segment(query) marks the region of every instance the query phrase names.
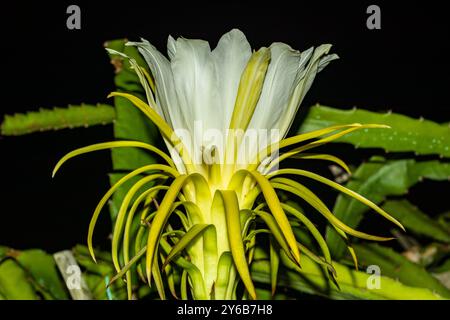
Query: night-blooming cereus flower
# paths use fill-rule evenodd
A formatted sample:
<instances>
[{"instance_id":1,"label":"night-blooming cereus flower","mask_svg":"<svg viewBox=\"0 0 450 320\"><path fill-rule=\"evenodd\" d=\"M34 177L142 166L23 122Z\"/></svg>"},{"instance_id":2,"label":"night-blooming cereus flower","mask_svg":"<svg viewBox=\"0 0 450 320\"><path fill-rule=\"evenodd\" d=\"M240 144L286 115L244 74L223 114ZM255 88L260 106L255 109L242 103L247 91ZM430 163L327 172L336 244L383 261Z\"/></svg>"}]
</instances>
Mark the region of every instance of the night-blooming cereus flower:
<instances>
[{"instance_id":1,"label":"night-blooming cereus flower","mask_svg":"<svg viewBox=\"0 0 450 320\"><path fill-rule=\"evenodd\" d=\"M168 59L147 41L130 42L126 45L137 47L147 65L138 65L135 59L113 50L109 53L129 60L145 91L146 102L131 94L115 92L110 95L128 99L157 126L167 146L170 156L154 146L140 141L118 141L103 143L75 150L64 157L56 166L55 171L67 160L76 155L96 150L118 147L134 147L143 148L160 156L162 162L138 168L123 177L102 198L95 211L89 228L88 243L92 255L95 259L92 243L93 230L101 210L112 194L130 178L140 177L124 198L115 222L112 243L112 259L118 273L114 280L126 275L128 294L132 296L132 265L138 263L137 270L143 281L154 282L161 298L165 298L164 283L160 270L181 269L181 297L200 299L235 299L238 280L243 282L246 296L256 299L256 292L249 270L257 244L256 238L270 235L270 249L272 289L276 287L278 255L282 255L292 263L300 265L300 255L304 254L324 267L332 278L335 274L327 245L320 233L303 212L281 201L278 196L279 190L300 198L325 217L343 238L347 239L347 234L370 240L389 240L352 229L336 218L323 202L309 189L291 177L300 176L321 182L360 201L397 225L402 225L376 205L358 194L330 180L312 172L296 168L279 169L279 163L288 158L325 160L334 162L348 171L347 165L332 155L306 153L304 152L362 128L375 128L383 126L370 124L353 124L330 127L291 137L286 136L301 103L317 74L337 56L329 53L331 45L323 45L300 52L283 43L274 43L253 52L243 32L234 29L222 36L213 51L207 41L168 37ZM300 243L294 234L291 220L306 227L319 245L321 257ZM137 218L142 224L134 235L132 225ZM177 295L172 279L169 274L171 293ZM145 256L145 273L141 268L140 261ZM140 216L135 214L138 209L142 210Z\"/></svg>"}]
</instances>

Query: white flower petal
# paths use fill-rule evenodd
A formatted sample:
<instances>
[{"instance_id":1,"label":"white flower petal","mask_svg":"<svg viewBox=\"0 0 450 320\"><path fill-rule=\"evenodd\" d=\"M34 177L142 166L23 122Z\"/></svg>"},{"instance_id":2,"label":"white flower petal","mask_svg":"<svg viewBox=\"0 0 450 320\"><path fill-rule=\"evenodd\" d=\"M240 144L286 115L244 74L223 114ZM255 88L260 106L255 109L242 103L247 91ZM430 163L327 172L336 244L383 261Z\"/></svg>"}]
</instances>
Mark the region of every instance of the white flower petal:
<instances>
[{"instance_id":1,"label":"white flower petal","mask_svg":"<svg viewBox=\"0 0 450 320\"><path fill-rule=\"evenodd\" d=\"M283 114L287 106L295 86L296 79L299 69L301 55L299 51L294 50L289 46L283 43L274 43L270 46L271 54L271 60L264 82L263 89L252 119L249 126L250 129L273 128Z\"/></svg>"},{"instance_id":2,"label":"white flower petal","mask_svg":"<svg viewBox=\"0 0 450 320\"><path fill-rule=\"evenodd\" d=\"M216 47L212 52L212 58L214 62L219 98L216 105L221 109L219 114L223 116L222 121L223 123L221 127L224 132L228 129L236 98L241 76L252 54L250 45L245 36L239 29L233 29L221 37Z\"/></svg>"},{"instance_id":3,"label":"white flower petal","mask_svg":"<svg viewBox=\"0 0 450 320\"><path fill-rule=\"evenodd\" d=\"M274 43L270 46L271 54L271 59L265 79L261 95L250 123L244 139L250 140L257 136L259 141L252 141L240 146L240 157L250 159L251 162L254 155L265 147L276 140L280 139L279 135L269 131L272 129L278 129L277 124L283 116L289 104L290 99L295 88L298 73L300 69L302 56L300 52L283 43ZM255 130L260 130L257 135L253 134Z\"/></svg>"},{"instance_id":4,"label":"white flower petal","mask_svg":"<svg viewBox=\"0 0 450 320\"><path fill-rule=\"evenodd\" d=\"M214 64L211 58L211 51L208 42L202 40L178 38L176 42L176 50L171 62L171 66L173 74L176 91L180 107L185 115L186 123L189 130L193 130L195 121L201 121L206 128L217 128L221 121L215 114L215 108L217 104L217 90L215 78Z\"/></svg>"},{"instance_id":5,"label":"white flower petal","mask_svg":"<svg viewBox=\"0 0 450 320\"><path fill-rule=\"evenodd\" d=\"M316 48L311 56L309 53L302 61L302 66L301 66L298 74L296 86L288 106L286 110L275 126L280 129L281 137L282 138L287 134L303 99L310 88L314 80L317 73L324 69L329 62L338 58L337 54L327 55L332 46L328 44L324 44ZM308 60L308 55L312 57ZM308 61L310 62L306 65Z\"/></svg>"},{"instance_id":6,"label":"white flower petal","mask_svg":"<svg viewBox=\"0 0 450 320\"><path fill-rule=\"evenodd\" d=\"M176 41L173 37L169 35L167 45L167 50L170 61L171 60L173 59L176 53Z\"/></svg>"},{"instance_id":7,"label":"white flower petal","mask_svg":"<svg viewBox=\"0 0 450 320\"><path fill-rule=\"evenodd\" d=\"M156 110L173 129L186 127L185 122L184 115L181 111L178 103L170 63L156 48L147 41L142 38L142 42L129 42L125 45L136 46L146 61L155 80L156 84ZM167 139L163 138L165 142L178 170L182 173L186 172L185 167L180 157Z\"/></svg>"},{"instance_id":8,"label":"white flower petal","mask_svg":"<svg viewBox=\"0 0 450 320\"><path fill-rule=\"evenodd\" d=\"M203 150L218 150L221 155L225 154L225 143L220 144L217 139L205 138L205 134L211 136L207 129L214 129L224 134L229 127L235 105L241 77L252 54L250 46L244 34L236 28L221 37L216 48L212 52L207 41L180 38L176 40L169 36L167 43L167 52L171 62L146 40L138 43L127 43L137 47L145 59L155 80L156 88L155 98L158 111L175 131L184 130L189 138L181 137L194 161L198 160L196 153ZM250 154L250 158L244 157L249 160L254 159L252 155L271 143L275 143L286 135L294 119L300 104L310 87L316 75L331 61L338 57L334 55L327 55L332 45L324 45L301 52L294 50L284 43L273 43L270 48L271 58L257 104L243 139L247 142L245 151L242 143L239 147L239 153ZM181 160L169 144L170 151L178 166L182 167ZM245 167L245 162L237 165ZM273 129L278 130L274 135ZM200 131L195 130L200 127Z\"/></svg>"},{"instance_id":9,"label":"white flower petal","mask_svg":"<svg viewBox=\"0 0 450 320\"><path fill-rule=\"evenodd\" d=\"M111 54L118 55L129 60L129 62L132 68L135 72L138 77L141 84L145 92L147 100L151 102L153 102L149 105L153 105L160 109L156 104L154 100L152 91L144 73L140 70L141 65L140 67L137 63L136 60L121 52L108 48L106 48L106 51Z\"/></svg>"},{"instance_id":10,"label":"white flower petal","mask_svg":"<svg viewBox=\"0 0 450 320\"><path fill-rule=\"evenodd\" d=\"M172 128L185 128L186 126L183 111L182 113L178 102L170 63L167 58L163 55L152 45L146 40L142 39L142 42L128 42L127 45L136 46L146 61L156 82L156 100L158 108L158 112Z\"/></svg>"}]
</instances>

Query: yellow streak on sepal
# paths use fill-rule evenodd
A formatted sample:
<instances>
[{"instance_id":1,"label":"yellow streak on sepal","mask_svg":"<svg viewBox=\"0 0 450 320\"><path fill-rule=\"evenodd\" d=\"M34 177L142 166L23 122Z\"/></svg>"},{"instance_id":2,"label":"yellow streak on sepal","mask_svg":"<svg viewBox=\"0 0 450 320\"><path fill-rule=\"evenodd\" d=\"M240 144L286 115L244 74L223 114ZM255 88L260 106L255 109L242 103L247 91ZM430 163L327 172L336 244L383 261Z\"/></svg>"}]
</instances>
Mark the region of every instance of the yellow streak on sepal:
<instances>
[{"instance_id":1,"label":"yellow streak on sepal","mask_svg":"<svg viewBox=\"0 0 450 320\"><path fill-rule=\"evenodd\" d=\"M124 183L133 177L145 172L157 170L166 173L175 177L179 174L177 171L167 166L158 164L152 164L134 170L123 177L112 186L110 188L101 199L97 205L92 216L89 224L87 240L88 248L91 255L94 261L96 261L95 253L93 247L93 235L95 226L102 209L114 192Z\"/></svg>"},{"instance_id":2,"label":"yellow streak on sepal","mask_svg":"<svg viewBox=\"0 0 450 320\"><path fill-rule=\"evenodd\" d=\"M238 200L235 192L230 190L218 190L217 192L222 198L224 206L225 212L228 235L232 257L238 272L251 298L255 300L256 298L256 291L252 281L246 258L244 246L241 233L241 225L239 213L240 213L239 208Z\"/></svg>"},{"instance_id":3,"label":"yellow streak on sepal","mask_svg":"<svg viewBox=\"0 0 450 320\"><path fill-rule=\"evenodd\" d=\"M388 220L395 224L399 227L404 231L406 230L401 223L396 219L390 215L385 211L371 201L352 190L349 189L333 181L314 173L305 170L297 169L281 169L274 172L268 176L269 179L275 176L287 174L298 175L307 177L320 182L329 186L359 201L374 210Z\"/></svg>"},{"instance_id":4,"label":"yellow streak on sepal","mask_svg":"<svg viewBox=\"0 0 450 320\"><path fill-rule=\"evenodd\" d=\"M154 256L157 249L158 244L158 240L170 214L171 214L172 210L173 204L178 194L186 181L188 177L187 175L180 175L174 180L165 195L159 207L151 225L148 236L147 245L147 249L146 272L148 280L148 283L151 283L151 271L153 263Z\"/></svg>"},{"instance_id":5,"label":"yellow streak on sepal","mask_svg":"<svg viewBox=\"0 0 450 320\"><path fill-rule=\"evenodd\" d=\"M108 149L120 147L136 147L146 149L155 153L162 157L172 168L176 168L171 158L166 154L159 149L149 144L137 141L114 141L110 142L107 142L95 144L77 149L72 151L68 153L58 161L54 168L52 174L53 178L57 172L62 165L67 161L72 158L90 152Z\"/></svg>"}]
</instances>

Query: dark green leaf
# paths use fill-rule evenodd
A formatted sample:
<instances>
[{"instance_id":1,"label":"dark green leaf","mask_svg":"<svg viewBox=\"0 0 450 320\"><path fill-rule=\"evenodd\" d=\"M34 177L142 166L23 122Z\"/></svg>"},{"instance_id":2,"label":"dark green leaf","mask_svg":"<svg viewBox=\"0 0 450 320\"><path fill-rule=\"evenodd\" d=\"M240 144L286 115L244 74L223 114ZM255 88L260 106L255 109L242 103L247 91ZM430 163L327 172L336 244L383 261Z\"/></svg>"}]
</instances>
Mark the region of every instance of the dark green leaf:
<instances>
[{"instance_id":1,"label":"dark green leaf","mask_svg":"<svg viewBox=\"0 0 450 320\"><path fill-rule=\"evenodd\" d=\"M394 217L398 219L405 227L409 231L413 232L417 234L426 236L432 239L448 243L450 242L450 231L437 222L432 219L422 212L406 200L391 200L385 202L382 208L388 212Z\"/></svg>"},{"instance_id":2,"label":"dark green leaf","mask_svg":"<svg viewBox=\"0 0 450 320\"><path fill-rule=\"evenodd\" d=\"M351 180L345 186L372 201L376 204L379 204L385 200L387 196L406 194L409 188L424 178L436 180L446 181L450 175L450 164L437 161L416 161L411 159L405 160L385 161L372 159L374 160L363 164L354 173ZM369 209L359 202L345 195L339 195L334 206L333 212L338 218L349 226L353 228L357 227L363 217L364 212ZM326 237L328 245L335 259L340 259L345 252L346 246L344 242L333 228L328 227L326 233Z\"/></svg>"},{"instance_id":3,"label":"dark green leaf","mask_svg":"<svg viewBox=\"0 0 450 320\"><path fill-rule=\"evenodd\" d=\"M9 300L38 300L39 298L34 289L32 284L28 280L28 276L26 272L17 262L12 259L6 259L0 263L0 293L3 298Z\"/></svg>"},{"instance_id":4,"label":"dark green leaf","mask_svg":"<svg viewBox=\"0 0 450 320\"><path fill-rule=\"evenodd\" d=\"M363 266L376 265L380 268L381 275L389 277L393 279L397 279L402 283L414 287L428 288L446 298L450 298L450 291L422 267L410 261L400 254L389 248L372 243L370 245L369 243L353 245L359 260Z\"/></svg>"},{"instance_id":5,"label":"dark green leaf","mask_svg":"<svg viewBox=\"0 0 450 320\"><path fill-rule=\"evenodd\" d=\"M68 299L68 295L62 279L59 275L54 259L50 254L38 249L31 249L29 250L21 251L16 258L16 259L30 274L34 279L35 282L44 290L51 294L54 299Z\"/></svg>"},{"instance_id":6,"label":"dark green leaf","mask_svg":"<svg viewBox=\"0 0 450 320\"><path fill-rule=\"evenodd\" d=\"M386 276L381 275L380 280L380 288L376 289L369 289L368 284L372 275L364 272L354 270L336 262L332 262L337 272L337 279L340 289L330 282L324 273L322 268L306 256L302 256L302 260L301 269L290 263L286 263L289 259L283 259L283 264L287 267L280 273L278 286L284 287L309 294L318 295L333 299L401 299L412 299L416 300L429 299L442 299L442 297L429 289L409 286ZM267 257L261 257L259 249L255 255L255 261L252 265L252 277L255 282L270 284L270 264Z\"/></svg>"},{"instance_id":7,"label":"dark green leaf","mask_svg":"<svg viewBox=\"0 0 450 320\"><path fill-rule=\"evenodd\" d=\"M155 145L160 138L159 134L156 128L132 103L125 99L117 96L114 100L114 104L116 108L116 120L114 123L114 134L116 139L132 140L136 140L149 143ZM137 76L127 60L114 54L110 55L112 64L116 67L115 82L117 90L134 94L143 100L143 90ZM113 170L131 170L149 164L156 162L154 156L142 150L136 149L123 149L120 148L112 150ZM140 66L145 67L147 66L140 56L136 48L129 46L125 46L126 40L114 40L106 43L106 47L122 52L130 57L135 59Z\"/></svg>"},{"instance_id":8,"label":"dark green leaf","mask_svg":"<svg viewBox=\"0 0 450 320\"><path fill-rule=\"evenodd\" d=\"M116 120L114 123L114 135L116 139L131 140L136 140L156 145L161 138L155 125L147 118L128 100L120 97L115 97L114 102L116 110ZM110 54L111 62L115 67L115 82L117 90L134 94L143 100L143 89L136 74L127 60L120 56L112 54ZM111 151L113 167L114 170L132 170L142 166L157 162L155 156L143 150L135 148L116 148ZM140 66L145 67L147 66L135 47L125 46L126 40L115 40L105 43L106 47L123 53L136 60ZM114 221L124 197L130 186L136 182L135 178L120 186L113 196L110 205L110 212L112 221ZM112 186L117 181L125 174L119 173L110 174L110 182Z\"/></svg>"},{"instance_id":9,"label":"dark green leaf","mask_svg":"<svg viewBox=\"0 0 450 320\"><path fill-rule=\"evenodd\" d=\"M356 131L332 142L343 142L350 143L358 147L367 148L382 148L388 151L397 152L413 152L424 155L431 154L438 154L445 157L450 157L450 127L446 124L439 124L428 120L420 119L415 119L402 115L389 112L383 114L360 109L344 110L318 105L311 108L300 128L298 133L302 133L319 129L334 125L341 125L355 123L367 124L369 123L390 125L391 129L368 129Z\"/></svg>"}]
</instances>

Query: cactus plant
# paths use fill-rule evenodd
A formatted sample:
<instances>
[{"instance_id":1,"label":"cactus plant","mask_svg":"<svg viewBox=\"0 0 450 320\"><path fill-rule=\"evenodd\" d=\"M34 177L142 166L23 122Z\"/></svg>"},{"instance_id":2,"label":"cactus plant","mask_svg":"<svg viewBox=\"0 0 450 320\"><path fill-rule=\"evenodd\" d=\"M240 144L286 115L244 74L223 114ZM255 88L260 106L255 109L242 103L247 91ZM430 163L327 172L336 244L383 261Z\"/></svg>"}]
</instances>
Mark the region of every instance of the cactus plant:
<instances>
[{"instance_id":1,"label":"cactus plant","mask_svg":"<svg viewBox=\"0 0 450 320\"><path fill-rule=\"evenodd\" d=\"M112 187L96 209L89 231L89 248L75 247L74 252L79 264L86 269L87 282L96 299L140 298L149 296L210 299L247 297L252 298L287 298L289 294L275 292L279 286L336 299L448 299L448 291L429 274L430 270L446 272L446 263L421 267L385 247L370 245L363 241L353 245L345 233L371 240L388 240L355 230L367 205L399 226L401 222L415 233L445 243L449 236L443 216L438 223L415 211L413 216L404 214L411 211L410 203L389 201L381 205L387 196L403 194L423 177L445 181L449 175L449 165L438 160L424 161L405 159L392 161L376 158L358 168L345 189L333 181L297 167L288 169L236 173L239 183L218 192L209 179L209 174L192 173L187 177L173 162L180 159L162 152L166 148L160 134L167 140L168 127L151 109L157 110L162 97L155 86L162 85L151 59L146 62L135 46L126 46L126 39L106 42L115 72L114 107L103 104L97 107L89 105L36 112L24 115L7 116L2 125L2 135L18 135L39 131L113 123L116 141L83 148L69 154L58 163L56 171L63 162L78 154L112 147L113 172L110 177ZM449 156L448 125L391 113L381 114L359 109L348 111L318 105L311 108L299 130L300 135L282 141L282 147L303 142L300 146L284 153L276 160L276 164L288 158L307 160L325 160L351 171L343 161L331 155L303 152L329 142L346 142L361 148L381 148L391 152L413 152L419 155ZM8 276L0 279L0 298L57 298L33 283L21 282L22 294L9 293L3 288L11 288L11 279L23 279L28 271L20 267L17 261L9 257L1 260L0 265ZM108 202L114 226L113 259L93 248L92 235L94 225L101 210ZM332 211L304 185L280 175L298 176L321 182L346 194L339 197ZM346 245L357 268L375 262L383 268L382 289L374 291L367 288L368 274L346 267L349 262L344 254ZM331 222L325 240L311 219L311 211L302 209L295 200L298 195ZM242 86L253 70L264 69L266 50L262 50L253 57L260 62L247 66ZM223 221L200 221L199 216L206 216L208 212L217 212L224 216ZM256 198L254 203L241 205L245 191ZM397 279L396 269L400 265L405 265L408 273ZM168 56L174 57L178 43L171 39ZM257 86L258 72L254 72L253 93L264 92ZM236 119L245 114L245 109L236 108ZM141 51L154 50L145 43L140 43ZM336 56L329 56L320 62L324 66ZM98 265L89 260L88 255L95 255ZM303 254L299 269L297 252ZM270 285L271 290L262 289L261 283ZM390 259L380 259L379 252L387 255ZM172 212L172 216L167 222L164 216ZM169 163L167 168L161 164L161 159ZM205 263L213 267L206 273ZM268 55L277 53L271 47ZM144 282L154 283L150 289ZM227 242L229 247L218 251ZM157 174L159 183L152 182ZM0 249L0 258L6 254ZM174 175L170 179L164 172ZM220 234L220 241L213 240ZM292 112L287 120L294 118ZM406 278L410 273L416 277Z\"/></svg>"}]
</instances>

